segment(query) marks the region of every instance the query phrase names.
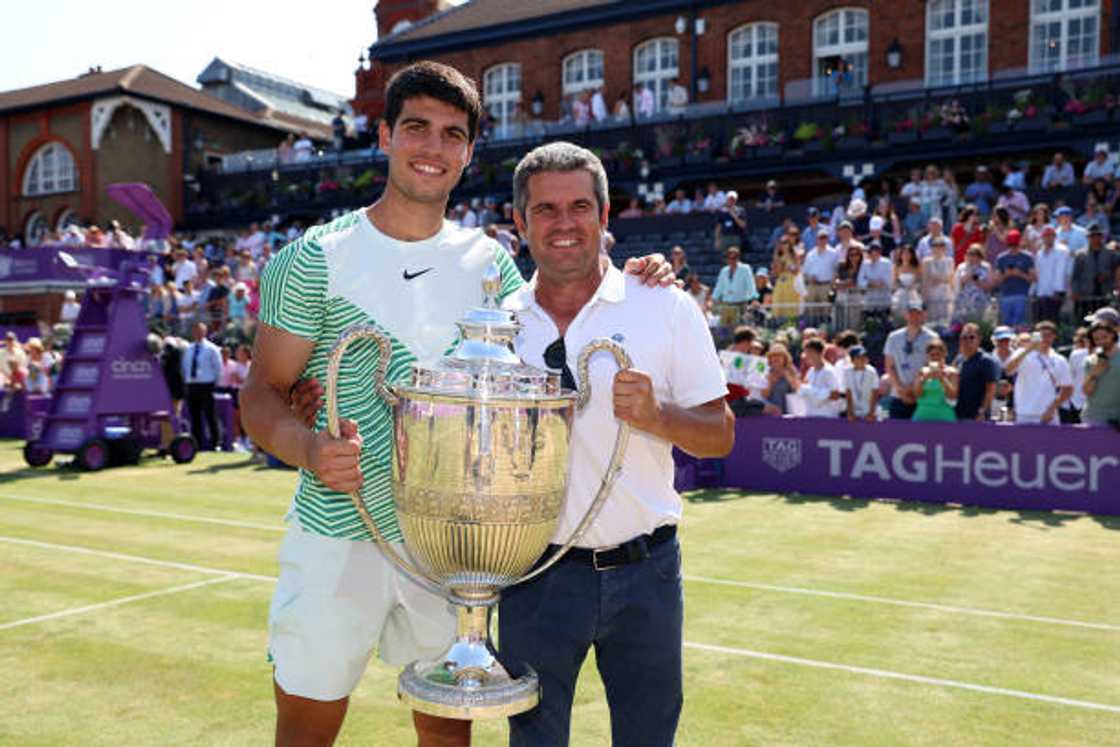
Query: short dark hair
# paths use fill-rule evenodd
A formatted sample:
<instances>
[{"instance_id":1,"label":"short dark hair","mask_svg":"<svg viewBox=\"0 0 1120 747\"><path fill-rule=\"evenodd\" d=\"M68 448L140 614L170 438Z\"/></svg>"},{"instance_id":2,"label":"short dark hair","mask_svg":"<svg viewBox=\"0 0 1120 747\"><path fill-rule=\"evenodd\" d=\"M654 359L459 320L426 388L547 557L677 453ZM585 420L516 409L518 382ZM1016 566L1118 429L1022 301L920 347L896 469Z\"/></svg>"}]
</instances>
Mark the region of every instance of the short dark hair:
<instances>
[{"instance_id":1,"label":"short dark hair","mask_svg":"<svg viewBox=\"0 0 1120 747\"><path fill-rule=\"evenodd\" d=\"M427 96L447 104L466 113L468 120L469 138L472 143L476 139L482 108L476 83L453 67L432 61L421 61L404 68L393 75L386 89L386 105L384 119L391 131L400 116L405 101L412 98Z\"/></svg>"},{"instance_id":2,"label":"short dark hair","mask_svg":"<svg viewBox=\"0 0 1120 747\"><path fill-rule=\"evenodd\" d=\"M846 349L859 344L859 339L857 334L851 330L845 330L840 332L836 339L836 344L840 347Z\"/></svg>"},{"instance_id":3,"label":"short dark hair","mask_svg":"<svg viewBox=\"0 0 1120 747\"><path fill-rule=\"evenodd\" d=\"M757 338L757 334L753 328L747 325L742 325L737 327L736 327L733 333L733 344L739 344L743 342L753 342Z\"/></svg>"},{"instance_id":4,"label":"short dark hair","mask_svg":"<svg viewBox=\"0 0 1120 747\"><path fill-rule=\"evenodd\" d=\"M1058 331L1056 324L1050 321L1041 321L1035 325L1034 329L1039 332L1048 331L1056 335Z\"/></svg>"},{"instance_id":5,"label":"short dark hair","mask_svg":"<svg viewBox=\"0 0 1120 747\"><path fill-rule=\"evenodd\" d=\"M804 344L804 349L807 351L812 350L823 355L825 347L824 342L818 338L812 338Z\"/></svg>"}]
</instances>

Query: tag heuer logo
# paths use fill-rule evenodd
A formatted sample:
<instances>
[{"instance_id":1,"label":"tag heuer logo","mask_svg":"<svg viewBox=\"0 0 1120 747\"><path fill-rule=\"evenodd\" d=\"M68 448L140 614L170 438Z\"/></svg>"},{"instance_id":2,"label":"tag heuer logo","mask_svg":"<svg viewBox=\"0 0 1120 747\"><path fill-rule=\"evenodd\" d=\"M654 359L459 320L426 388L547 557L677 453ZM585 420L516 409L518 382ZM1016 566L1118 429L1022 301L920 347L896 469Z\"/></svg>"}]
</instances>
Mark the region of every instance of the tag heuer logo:
<instances>
[{"instance_id":1,"label":"tag heuer logo","mask_svg":"<svg viewBox=\"0 0 1120 747\"><path fill-rule=\"evenodd\" d=\"M801 439L793 438L763 438L762 445L762 459L764 463L781 473L789 471L801 465L802 459Z\"/></svg>"}]
</instances>

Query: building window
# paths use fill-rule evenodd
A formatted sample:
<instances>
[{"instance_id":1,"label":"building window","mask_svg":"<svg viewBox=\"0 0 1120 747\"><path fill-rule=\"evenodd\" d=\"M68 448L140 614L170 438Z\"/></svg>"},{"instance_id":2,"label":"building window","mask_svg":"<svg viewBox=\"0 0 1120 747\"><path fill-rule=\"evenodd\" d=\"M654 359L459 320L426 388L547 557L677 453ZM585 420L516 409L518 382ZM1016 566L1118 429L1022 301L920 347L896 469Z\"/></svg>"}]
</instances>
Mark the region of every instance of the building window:
<instances>
[{"instance_id":1,"label":"building window","mask_svg":"<svg viewBox=\"0 0 1120 747\"><path fill-rule=\"evenodd\" d=\"M660 111L665 108L670 83L679 76L678 40L667 38L657 38L643 43L636 48L634 54L634 83L646 85L654 94L654 111Z\"/></svg>"},{"instance_id":2,"label":"building window","mask_svg":"<svg viewBox=\"0 0 1120 747\"><path fill-rule=\"evenodd\" d=\"M518 124L521 95L521 72L520 65L516 63L506 63L491 68L484 73L484 104L493 122L494 134L499 137L510 137L515 135L514 129Z\"/></svg>"},{"instance_id":3,"label":"building window","mask_svg":"<svg viewBox=\"0 0 1120 747\"><path fill-rule=\"evenodd\" d=\"M581 50L566 57L562 63L563 75L563 94L567 96L587 90L593 90L604 85L604 70L603 53L599 50Z\"/></svg>"},{"instance_id":4,"label":"building window","mask_svg":"<svg viewBox=\"0 0 1120 747\"><path fill-rule=\"evenodd\" d=\"M27 219L25 223L23 240L24 246L37 246L43 243L46 239L50 230L50 225L48 219L40 212L34 211Z\"/></svg>"},{"instance_id":5,"label":"building window","mask_svg":"<svg viewBox=\"0 0 1120 747\"><path fill-rule=\"evenodd\" d=\"M754 23L734 29L728 36L728 100L734 104L756 99L772 99L778 96L778 25L771 23Z\"/></svg>"},{"instance_id":6,"label":"building window","mask_svg":"<svg viewBox=\"0 0 1120 747\"><path fill-rule=\"evenodd\" d=\"M28 164L24 176L22 195L27 196L36 196L73 191L77 188L78 176L74 161L68 149L59 143L48 143L35 152Z\"/></svg>"},{"instance_id":7,"label":"building window","mask_svg":"<svg viewBox=\"0 0 1120 747\"><path fill-rule=\"evenodd\" d=\"M1094 66L1099 62L1099 0L1031 0L1031 26L1030 69L1035 73L1062 71Z\"/></svg>"},{"instance_id":8,"label":"building window","mask_svg":"<svg viewBox=\"0 0 1120 747\"><path fill-rule=\"evenodd\" d=\"M819 17L814 23L814 56L813 77L815 94L821 96L860 92L868 81L868 12L861 9L839 9Z\"/></svg>"},{"instance_id":9,"label":"building window","mask_svg":"<svg viewBox=\"0 0 1120 747\"><path fill-rule=\"evenodd\" d=\"M934 0L927 5L927 30L926 83L930 87L958 85L987 79L987 46L988 0Z\"/></svg>"}]
</instances>

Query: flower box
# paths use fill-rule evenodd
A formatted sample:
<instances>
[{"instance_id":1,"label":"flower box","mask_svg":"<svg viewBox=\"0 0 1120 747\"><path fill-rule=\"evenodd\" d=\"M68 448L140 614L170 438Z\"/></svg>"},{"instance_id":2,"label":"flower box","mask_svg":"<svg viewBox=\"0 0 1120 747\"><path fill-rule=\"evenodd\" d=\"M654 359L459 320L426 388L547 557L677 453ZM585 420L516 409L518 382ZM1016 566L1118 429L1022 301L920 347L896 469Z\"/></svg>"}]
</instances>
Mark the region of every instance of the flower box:
<instances>
[{"instance_id":1,"label":"flower box","mask_svg":"<svg viewBox=\"0 0 1120 747\"><path fill-rule=\"evenodd\" d=\"M780 157L783 153L784 150L782 146L778 145L768 145L754 148L754 153L755 157L759 158Z\"/></svg>"},{"instance_id":2,"label":"flower box","mask_svg":"<svg viewBox=\"0 0 1120 747\"><path fill-rule=\"evenodd\" d=\"M1102 124L1109 122L1110 118L1110 112L1104 109L1099 109L1077 114L1073 118L1073 123L1078 126L1086 126Z\"/></svg>"},{"instance_id":3,"label":"flower box","mask_svg":"<svg viewBox=\"0 0 1120 747\"><path fill-rule=\"evenodd\" d=\"M951 140L953 136L953 131L946 127L937 126L929 128L922 133L922 140L927 141Z\"/></svg>"},{"instance_id":4,"label":"flower box","mask_svg":"<svg viewBox=\"0 0 1120 747\"><path fill-rule=\"evenodd\" d=\"M705 164L711 161L710 155L705 153L695 153L686 155L684 160L686 164Z\"/></svg>"},{"instance_id":5,"label":"flower box","mask_svg":"<svg viewBox=\"0 0 1120 747\"><path fill-rule=\"evenodd\" d=\"M893 145L908 144L917 142L918 136L916 132L912 131L904 131L902 132L894 132L888 133L887 138L889 144Z\"/></svg>"},{"instance_id":6,"label":"flower box","mask_svg":"<svg viewBox=\"0 0 1120 747\"><path fill-rule=\"evenodd\" d=\"M865 149L869 146L869 142L867 138L863 136L848 136L837 139L836 144L837 148L843 150L861 150Z\"/></svg>"},{"instance_id":7,"label":"flower box","mask_svg":"<svg viewBox=\"0 0 1120 747\"><path fill-rule=\"evenodd\" d=\"M1019 132L1040 132L1049 129L1050 125L1050 121L1048 117L1040 117L1024 118L1017 121L1013 129Z\"/></svg>"}]
</instances>

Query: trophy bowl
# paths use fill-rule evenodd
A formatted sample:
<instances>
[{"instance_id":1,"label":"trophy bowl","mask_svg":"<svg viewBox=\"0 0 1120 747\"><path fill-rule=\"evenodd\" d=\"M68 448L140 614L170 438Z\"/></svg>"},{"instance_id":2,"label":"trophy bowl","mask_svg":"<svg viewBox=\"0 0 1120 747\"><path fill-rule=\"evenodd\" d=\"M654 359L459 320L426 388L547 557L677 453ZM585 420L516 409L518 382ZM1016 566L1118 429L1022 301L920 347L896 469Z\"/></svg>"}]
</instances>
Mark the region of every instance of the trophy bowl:
<instances>
[{"instance_id":1,"label":"trophy bowl","mask_svg":"<svg viewBox=\"0 0 1120 747\"><path fill-rule=\"evenodd\" d=\"M549 546L565 503L570 439L575 413L591 396L585 385L577 392L561 389L559 374L524 365L511 348L519 327L512 314L496 308L500 277L492 267L483 279L484 306L470 311L459 324L460 341L453 351L431 365L414 364L408 383L386 384L385 375L392 352L390 340L375 327L356 327L344 332L330 356L327 380L328 429L338 436L337 383L345 348L356 339L374 339L381 349L373 390L391 409L394 432L391 457L393 503L407 554L404 558L385 539L357 493L350 497L380 549L397 567L430 590L447 598L457 610L457 636L437 660L410 663L398 678L398 696L414 710L450 719L504 718L535 707L541 695L537 676L527 665L521 677L512 678L496 657L489 636L490 616L504 588L536 576L558 561L593 521L619 471L629 429L620 425L611 462L597 495L570 539L543 564L532 570ZM620 367L630 367L628 356L613 340L596 340L582 350L577 362L581 381L586 382L589 357L599 351L611 351Z\"/></svg>"}]
</instances>

